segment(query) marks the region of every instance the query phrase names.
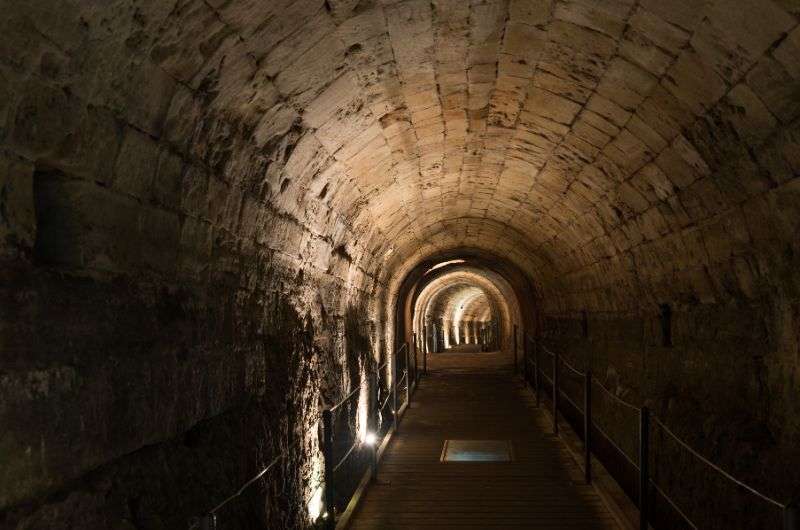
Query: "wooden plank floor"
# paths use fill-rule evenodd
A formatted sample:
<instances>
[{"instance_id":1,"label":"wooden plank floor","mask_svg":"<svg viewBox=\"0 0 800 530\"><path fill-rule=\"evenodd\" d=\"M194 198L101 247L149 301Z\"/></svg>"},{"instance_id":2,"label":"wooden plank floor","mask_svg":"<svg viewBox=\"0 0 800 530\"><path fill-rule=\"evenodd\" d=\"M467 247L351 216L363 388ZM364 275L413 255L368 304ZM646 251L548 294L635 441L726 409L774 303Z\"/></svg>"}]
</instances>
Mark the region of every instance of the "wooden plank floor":
<instances>
[{"instance_id":1,"label":"wooden plank floor","mask_svg":"<svg viewBox=\"0 0 800 530\"><path fill-rule=\"evenodd\" d=\"M548 433L544 420L519 380L512 376L506 355L496 353L434 355L429 362L429 375L423 379L401 424L399 434L392 442L381 464L378 481L369 488L349 528L357 529L473 528L588 529L617 529L617 524L592 487L584 485L581 472L558 438ZM512 441L515 461L510 463L440 463L442 448L445 439L506 439Z\"/></svg>"}]
</instances>

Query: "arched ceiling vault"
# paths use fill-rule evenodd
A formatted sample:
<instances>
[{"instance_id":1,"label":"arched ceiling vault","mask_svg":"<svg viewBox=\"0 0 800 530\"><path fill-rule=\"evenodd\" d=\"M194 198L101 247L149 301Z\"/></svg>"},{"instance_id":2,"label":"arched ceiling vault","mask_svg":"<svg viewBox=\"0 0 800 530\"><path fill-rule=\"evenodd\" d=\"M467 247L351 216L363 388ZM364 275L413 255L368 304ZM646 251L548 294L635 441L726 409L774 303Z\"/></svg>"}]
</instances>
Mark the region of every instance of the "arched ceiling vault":
<instances>
[{"instance_id":1,"label":"arched ceiling vault","mask_svg":"<svg viewBox=\"0 0 800 530\"><path fill-rule=\"evenodd\" d=\"M525 267L547 286L560 276L572 296L596 306L636 303L634 294L645 285L654 299L669 289L714 297L714 290L697 270L725 265L750 238L746 228L739 234L720 233L719 224L742 223L742 203L782 180L787 164L769 164L754 148L786 161L786 146L797 144L797 68L798 49L797 9L771 1L637 2L630 0L584 1L441 1L360 3L338 26L307 51L316 60L291 63L288 70L319 73L319 57L330 59L332 44L341 40L346 57L334 80L317 90L305 83L288 96L335 162L337 175L347 174L356 187L340 205L356 223L374 228L366 249L380 255L393 247L396 258L384 269L394 272L400 260L457 246L485 247L536 265ZM286 94L292 76L281 72L275 85ZM716 256L707 248L718 247L721 240L730 251ZM784 82L787 92L768 89L771 82ZM630 272L637 264L649 268L643 275ZM692 264L679 259L686 254L695 255ZM350 7L335 3L342 15Z\"/></svg>"},{"instance_id":2,"label":"arched ceiling vault","mask_svg":"<svg viewBox=\"0 0 800 530\"><path fill-rule=\"evenodd\" d=\"M418 290L414 294L413 309L413 329L419 334L426 323L440 319L451 321L457 309L459 317L465 320L487 320L491 317L498 320L503 342L511 334L514 324L523 322L519 296L507 279L495 271L472 264L451 264L445 268L428 271ZM486 309L490 310L487 315Z\"/></svg>"},{"instance_id":3,"label":"arched ceiling vault","mask_svg":"<svg viewBox=\"0 0 800 530\"><path fill-rule=\"evenodd\" d=\"M508 257L538 281L551 307L625 308L667 297L712 300L730 296L752 296L787 244L796 248L800 127L800 8L790 0L307 0L139 1L136 8L96 9L93 4L68 0L57 11L18 1L5 29L50 36L54 66L44 72L72 97L123 114L143 139L158 138L192 163L182 191L192 201L193 183L213 180L230 195L224 209L209 199L228 229L325 272L329 251L345 256L352 269L339 277L367 276L385 284L427 255L458 247L486 249ZM23 76L36 65L44 45L30 43L6 75ZM130 94L102 87L137 86ZM302 244L293 242L294 231L304 231Z\"/></svg>"}]
</instances>

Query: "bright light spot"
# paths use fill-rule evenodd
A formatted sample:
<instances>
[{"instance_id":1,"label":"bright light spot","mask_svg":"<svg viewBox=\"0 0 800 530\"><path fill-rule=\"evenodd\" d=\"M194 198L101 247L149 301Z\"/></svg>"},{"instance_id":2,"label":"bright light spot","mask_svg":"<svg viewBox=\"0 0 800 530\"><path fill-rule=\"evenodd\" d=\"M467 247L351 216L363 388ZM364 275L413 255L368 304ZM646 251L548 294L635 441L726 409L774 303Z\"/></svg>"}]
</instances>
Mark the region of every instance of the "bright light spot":
<instances>
[{"instance_id":1,"label":"bright light spot","mask_svg":"<svg viewBox=\"0 0 800 530\"><path fill-rule=\"evenodd\" d=\"M456 260L451 260L443 262L440 263L433 266L427 270L424 274L427 274L435 270L449 265L465 263L465 259L454 259Z\"/></svg>"},{"instance_id":2,"label":"bright light spot","mask_svg":"<svg viewBox=\"0 0 800 530\"><path fill-rule=\"evenodd\" d=\"M368 445L369 446L374 446L377 440L375 433L369 432L368 432L364 438L364 443Z\"/></svg>"},{"instance_id":3,"label":"bright light spot","mask_svg":"<svg viewBox=\"0 0 800 530\"><path fill-rule=\"evenodd\" d=\"M310 519L314 522L319 518L324 506L323 499L323 486L321 485L310 492L310 496L307 501L307 507ZM312 459L312 466L310 480L311 484L321 484L324 470L324 462L321 454L316 454Z\"/></svg>"},{"instance_id":4,"label":"bright light spot","mask_svg":"<svg viewBox=\"0 0 800 530\"><path fill-rule=\"evenodd\" d=\"M311 498L308 503L308 512L311 519L313 521L317 520L320 516L323 506L323 502L322 498L323 494L323 490L322 487L318 487L314 492ZM328 515L326 511L325 516Z\"/></svg>"},{"instance_id":5,"label":"bright light spot","mask_svg":"<svg viewBox=\"0 0 800 530\"><path fill-rule=\"evenodd\" d=\"M367 435L368 425L368 402L369 390L366 385L362 385L359 394L357 420L358 436L362 443ZM366 370L362 365L361 372L361 381L366 380Z\"/></svg>"}]
</instances>

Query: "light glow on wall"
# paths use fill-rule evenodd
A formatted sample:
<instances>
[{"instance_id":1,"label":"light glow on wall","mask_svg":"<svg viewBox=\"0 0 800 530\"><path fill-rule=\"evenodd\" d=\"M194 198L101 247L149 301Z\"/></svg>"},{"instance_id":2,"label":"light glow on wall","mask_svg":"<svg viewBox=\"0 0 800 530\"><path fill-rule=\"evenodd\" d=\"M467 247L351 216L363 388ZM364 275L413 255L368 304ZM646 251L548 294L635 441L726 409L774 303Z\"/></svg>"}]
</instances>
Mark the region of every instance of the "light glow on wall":
<instances>
[{"instance_id":1,"label":"light glow on wall","mask_svg":"<svg viewBox=\"0 0 800 530\"><path fill-rule=\"evenodd\" d=\"M367 384L361 384L358 400L357 417L357 424L358 438L363 444L366 439L368 431L368 415L369 389ZM361 372L361 381L366 382L367 380L365 368L362 363Z\"/></svg>"},{"instance_id":2,"label":"light glow on wall","mask_svg":"<svg viewBox=\"0 0 800 530\"><path fill-rule=\"evenodd\" d=\"M426 270L424 274L426 275L431 272L438 269L450 265L466 263L464 259L454 259L437 264Z\"/></svg>"},{"instance_id":3,"label":"light glow on wall","mask_svg":"<svg viewBox=\"0 0 800 530\"><path fill-rule=\"evenodd\" d=\"M456 345L461 344L470 344L472 338L470 332L470 324L475 316L471 314L472 304L477 300L482 299L486 299L486 295L482 288L476 287L472 287L467 289L457 298L452 302L451 307L454 307L453 314L452 326L454 333ZM465 315L470 318L465 321Z\"/></svg>"},{"instance_id":4,"label":"light glow on wall","mask_svg":"<svg viewBox=\"0 0 800 530\"><path fill-rule=\"evenodd\" d=\"M310 496L307 502L307 507L309 516L312 522L320 518L324 507L323 498L323 489L322 480L324 467L322 455L319 453L312 458L312 468L310 480L312 484L317 484L317 486L311 490Z\"/></svg>"}]
</instances>

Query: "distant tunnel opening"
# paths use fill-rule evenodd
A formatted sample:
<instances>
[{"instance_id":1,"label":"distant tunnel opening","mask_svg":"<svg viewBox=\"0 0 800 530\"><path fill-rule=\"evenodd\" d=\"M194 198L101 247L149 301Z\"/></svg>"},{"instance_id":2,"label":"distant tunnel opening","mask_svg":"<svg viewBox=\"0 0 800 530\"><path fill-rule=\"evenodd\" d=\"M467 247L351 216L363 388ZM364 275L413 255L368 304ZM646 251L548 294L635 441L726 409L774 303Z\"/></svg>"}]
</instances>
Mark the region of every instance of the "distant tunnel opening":
<instances>
[{"instance_id":1,"label":"distant tunnel opening","mask_svg":"<svg viewBox=\"0 0 800 530\"><path fill-rule=\"evenodd\" d=\"M423 354L493 352L511 353L515 344L520 348L522 333L526 330L530 333L536 333L536 315L535 290L530 283L529 277L501 257L472 249L458 249L422 260L408 275L398 294L397 335L399 341L413 341L417 351ZM515 329L518 334L516 342L514 338Z\"/></svg>"}]
</instances>

